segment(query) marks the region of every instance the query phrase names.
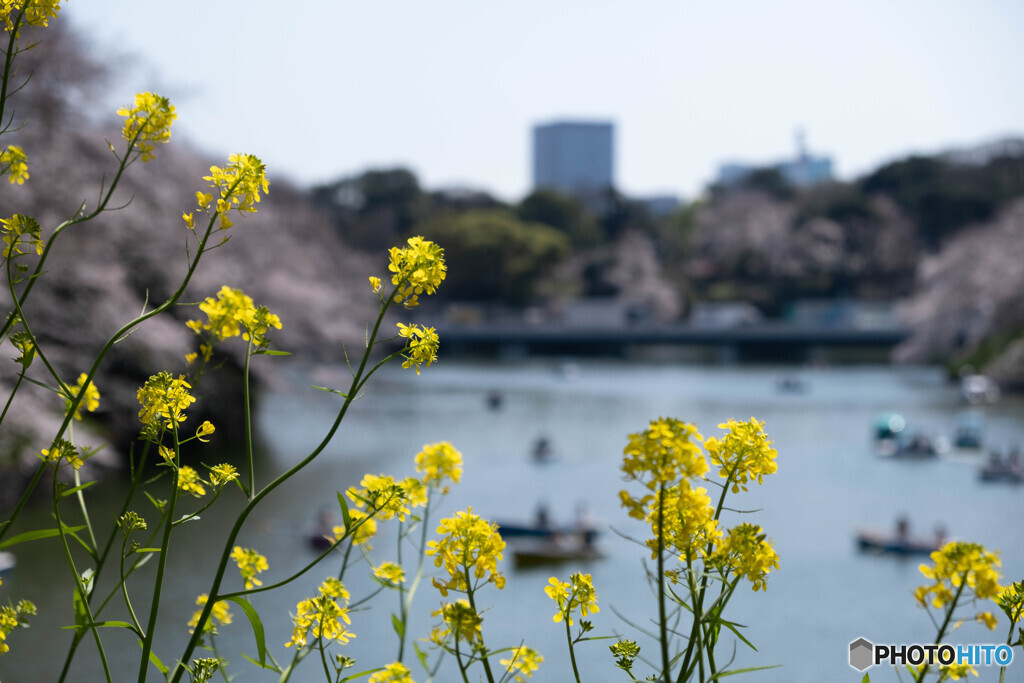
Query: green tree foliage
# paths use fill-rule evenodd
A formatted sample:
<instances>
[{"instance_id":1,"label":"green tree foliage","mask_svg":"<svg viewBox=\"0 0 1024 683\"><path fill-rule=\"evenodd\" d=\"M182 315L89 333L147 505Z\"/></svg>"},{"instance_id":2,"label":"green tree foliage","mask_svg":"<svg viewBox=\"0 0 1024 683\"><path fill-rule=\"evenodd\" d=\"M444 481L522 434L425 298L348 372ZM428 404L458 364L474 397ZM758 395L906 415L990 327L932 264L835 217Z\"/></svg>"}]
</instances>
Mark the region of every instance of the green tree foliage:
<instances>
[{"instance_id":1,"label":"green tree foliage","mask_svg":"<svg viewBox=\"0 0 1024 683\"><path fill-rule=\"evenodd\" d=\"M570 249L568 237L555 229L544 224L525 222L506 210L474 210L456 214L438 215L416 227L426 238L446 245L446 259L450 269L445 292L450 298L463 301L497 301L510 305L525 305L535 296L537 286L550 269L568 256Z\"/></svg>"},{"instance_id":2,"label":"green tree foliage","mask_svg":"<svg viewBox=\"0 0 1024 683\"><path fill-rule=\"evenodd\" d=\"M956 163L935 157L911 157L885 165L864 179L861 189L868 194L882 193L890 196L915 222L924 241L933 248L938 247L943 240L968 224L986 221L993 216L1001 203L1024 194L1024 157L1017 155L999 155L979 164Z\"/></svg>"},{"instance_id":3,"label":"green tree foliage","mask_svg":"<svg viewBox=\"0 0 1024 683\"><path fill-rule=\"evenodd\" d=\"M523 199L516 208L517 217L522 221L546 224L566 234L574 247L590 247L599 244L601 240L601 233L595 217L576 200L551 189L538 189Z\"/></svg>"},{"instance_id":4,"label":"green tree foliage","mask_svg":"<svg viewBox=\"0 0 1024 683\"><path fill-rule=\"evenodd\" d=\"M311 193L314 199L328 210L334 219L342 235L355 245L370 250L378 250L395 242L398 235L407 233L422 216L425 208L425 198L415 174L406 169L397 168L382 170L371 170L354 177L346 177L332 183L315 187Z\"/></svg>"}]
</instances>

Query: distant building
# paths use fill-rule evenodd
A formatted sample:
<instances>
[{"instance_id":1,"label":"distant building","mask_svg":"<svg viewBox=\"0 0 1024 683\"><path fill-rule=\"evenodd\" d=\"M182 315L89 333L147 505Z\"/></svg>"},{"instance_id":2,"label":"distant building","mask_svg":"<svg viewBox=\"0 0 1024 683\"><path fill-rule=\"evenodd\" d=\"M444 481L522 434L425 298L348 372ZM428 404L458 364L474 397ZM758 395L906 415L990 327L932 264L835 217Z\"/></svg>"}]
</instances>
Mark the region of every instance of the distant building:
<instances>
[{"instance_id":1,"label":"distant building","mask_svg":"<svg viewBox=\"0 0 1024 683\"><path fill-rule=\"evenodd\" d=\"M558 121L533 127L533 189L552 189L574 197L586 203L591 203L605 191L614 186L614 124L607 122Z\"/></svg>"},{"instance_id":2,"label":"distant building","mask_svg":"<svg viewBox=\"0 0 1024 683\"><path fill-rule=\"evenodd\" d=\"M793 159L765 165L756 165L745 163L730 162L720 165L718 173L717 184L724 187L734 187L753 172L767 168L775 169L794 187L808 187L834 180L832 157L811 155L806 149L803 133L797 132L797 156Z\"/></svg>"}]
</instances>

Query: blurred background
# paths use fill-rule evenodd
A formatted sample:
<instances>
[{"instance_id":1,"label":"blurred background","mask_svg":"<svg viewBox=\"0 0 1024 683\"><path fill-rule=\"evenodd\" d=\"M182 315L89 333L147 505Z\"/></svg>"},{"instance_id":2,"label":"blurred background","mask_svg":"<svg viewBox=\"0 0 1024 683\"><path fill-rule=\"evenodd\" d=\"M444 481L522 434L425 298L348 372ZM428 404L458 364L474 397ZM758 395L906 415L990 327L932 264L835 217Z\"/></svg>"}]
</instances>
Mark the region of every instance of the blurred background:
<instances>
[{"instance_id":1,"label":"blurred background","mask_svg":"<svg viewBox=\"0 0 1024 683\"><path fill-rule=\"evenodd\" d=\"M206 257L186 298L196 302L229 284L282 317L274 345L294 354L257 363L259 457L268 477L302 458L331 420L332 398L309 385L344 386L344 348L359 349L376 307L366 277L386 274L386 249L421 234L445 247L450 275L436 296L402 318L438 327L441 361L418 376L389 367L355 406L330 450L288 490L271 497L245 527L242 543L263 552L280 576L312 559L308 538L336 495L368 472L407 476L422 444L449 439L466 457L465 478L440 508L443 515L468 506L508 529L507 589L485 593L484 635L491 647L531 644L546 657L535 681L568 681L571 670L544 586L549 576L589 571L602 602L596 632L624 635L655 651L636 628L655 613L640 549L616 533L644 535L618 506L619 464L626 437L660 415L696 422L706 437L727 419L761 418L779 453L779 472L734 504L754 510L782 558L764 593L737 595L734 615L759 651L737 644L736 666L783 665L751 676L762 681L860 680L846 662L849 642L931 642L935 629L911 596L922 560L942 536L1000 548L1007 580L1023 578L1024 302L1024 92L1014 87L1023 58L1020 3L866 2L843 8L812 3L524 2L506 7L468 2L306 3L300 13L263 1L171 6L97 0L69 3L17 63L29 82L12 100L18 128L5 136L29 153L31 180L0 192L0 211L33 214L47 230L98 196L101 176L116 168L104 142L120 138L114 111L145 89L169 96L180 117L154 162L132 166L114 202L124 207L63 236L31 301L37 333L60 371L76 377L115 327L179 282L186 262L181 221L209 167L235 152L256 153L267 165L272 187L258 214L236 222L229 244ZM119 344L98 377L101 410L75 430L80 441L106 448L82 470L99 479L97 505L119 502L126 454L137 435L135 390L153 371L181 371L195 340L182 323L196 312L185 306ZM31 598L42 612L0 661L3 680L50 680L60 669L49 630L73 621L54 543L16 547L17 566L3 575L5 596ZM188 637L186 623L228 529L223 516L209 514L176 544L162 649L169 658ZM13 507L64 407L48 394L24 392L0 436L0 511ZM219 427L212 444L187 456L209 462L236 456L240 443L240 348L198 390L202 415ZM367 668L395 659L388 595L352 618L357 638L343 650ZM324 578L317 572L257 602L274 648L289 638L288 612ZM239 653L254 654L249 628L240 615L222 631L221 650L249 680L276 680L243 662ZM585 644L584 680L622 681L603 642ZM412 632L425 637L439 596L424 586ZM967 623L950 640L998 643L1003 633ZM50 512L42 499L29 509L25 529L46 526ZM536 535L540 510L566 534L554 541ZM584 522L599 531L592 547L574 537ZM4 393L17 375L12 362L0 368ZM375 561L392 558L386 534L374 550ZM353 596L373 584L352 575Z\"/></svg>"}]
</instances>

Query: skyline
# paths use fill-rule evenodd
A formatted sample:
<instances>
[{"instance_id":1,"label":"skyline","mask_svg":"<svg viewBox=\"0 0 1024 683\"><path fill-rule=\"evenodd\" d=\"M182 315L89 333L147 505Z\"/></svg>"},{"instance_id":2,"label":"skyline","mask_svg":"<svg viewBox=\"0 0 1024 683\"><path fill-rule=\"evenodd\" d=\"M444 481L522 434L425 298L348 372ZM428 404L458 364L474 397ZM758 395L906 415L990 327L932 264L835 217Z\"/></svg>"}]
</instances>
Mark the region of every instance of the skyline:
<instances>
[{"instance_id":1,"label":"skyline","mask_svg":"<svg viewBox=\"0 0 1024 683\"><path fill-rule=\"evenodd\" d=\"M608 120L615 123L616 186L630 197L672 193L690 200L715 178L719 165L731 161L766 165L795 155L795 131L804 130L809 152L834 158L838 179L850 179L910 153L933 153L1024 134L1024 93L1013 87L1024 50L1016 29L1024 24L1024 4L1001 0L980 5L950 1L908 0L898 5L872 0L849 7L826 7L802 0L784 0L769 7L748 0L707 6L657 0L638 5L618 0L564 0L555 6L535 0L505 6L449 0L424 5L405 0L382 3L310 2L299 15L264 0L209 2L198 15L193 6L139 3L122 0L71 1L59 18L89 32L95 44L94 55L114 72L108 109L129 101L137 90L153 90L169 96L179 111L174 131L217 160L232 152L254 153L266 162L271 179L287 177L300 184L326 182L372 168L407 167L430 189L460 185L485 190L505 200L517 200L530 191L532 126L556 120Z\"/></svg>"}]
</instances>

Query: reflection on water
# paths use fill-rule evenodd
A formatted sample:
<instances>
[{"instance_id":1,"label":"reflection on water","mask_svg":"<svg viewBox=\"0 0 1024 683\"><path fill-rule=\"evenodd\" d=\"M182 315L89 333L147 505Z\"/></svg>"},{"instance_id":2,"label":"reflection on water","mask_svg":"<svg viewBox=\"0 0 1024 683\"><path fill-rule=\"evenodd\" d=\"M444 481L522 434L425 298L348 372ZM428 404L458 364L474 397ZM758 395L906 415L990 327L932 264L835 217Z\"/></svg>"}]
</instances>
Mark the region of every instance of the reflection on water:
<instances>
[{"instance_id":1,"label":"reflection on water","mask_svg":"<svg viewBox=\"0 0 1024 683\"><path fill-rule=\"evenodd\" d=\"M909 594L920 581L916 559L858 554L853 535L861 528L891 529L897 517L906 516L913 536L926 536L941 524L950 536L1001 549L1005 574L1024 578L1024 548L1019 521L1024 513L1024 488L979 482L971 457L906 460L877 458L872 441L875 419L884 411L898 411L912 428L934 435L951 434L960 405L958 392L933 369L837 368L793 372L776 368L700 367L593 362L566 365L532 361L497 364L443 363L420 375L388 369L356 404L335 441L312 468L266 501L245 527L240 543L268 555L271 581L313 558L304 538L339 492L368 472L411 475L412 457L426 443L449 439L465 456L464 477L441 507L441 515L470 506L484 518L529 522L542 502L553 524L571 524L582 505L600 525L638 536L643 528L618 508L619 464L627 433L643 429L652 417L672 416L697 423L706 437L726 418L762 418L779 452L779 472L732 502L743 509L763 509L755 515L776 545L782 568L769 576L767 593L738 593L731 614L761 652L737 649L736 665L783 664L781 669L750 675L757 681L823 681L852 675L845 661L848 643L861 635L875 642L928 642L935 630ZM556 682L571 678L562 625L552 622L555 606L542 591L552 573L564 578L576 568L593 574L602 609L593 621L598 634L626 634L651 653L654 647L617 615L646 627L656 605L644 578L645 550L607 530L597 540L604 558L577 565L516 567L506 558L507 589L486 589L479 601L494 606L485 614L484 634L492 648L525 642L546 656L534 680ZM296 375L294 385L265 396L259 421L269 467L278 472L309 452L330 420L337 398L306 387L331 381ZM209 512L177 541L170 568L172 599L166 602L159 653L171 659L184 642L195 596L206 589L197 572L212 568L228 525ZM36 623L70 624L69 588L48 597L54 547L39 543L19 549L20 567L4 583L5 594L36 599L43 613ZM351 653L366 668L394 660L396 647L389 614L398 608L393 595L380 595L369 610L353 614ZM283 658L290 625L287 615L332 569L315 569L286 590L256 597L273 650ZM0 680L19 680L28 671L47 681L63 647L31 640L30 632L12 636L12 653L0 658ZM1021 399L1007 398L985 409L986 438L1001 450L1024 440ZM241 613L222 631L221 651L245 671L241 680L275 680L244 664L238 653L254 654L253 638ZM622 680L603 641L581 644L581 676L595 682ZM420 587L412 633L425 637L440 598L427 582ZM957 636L968 642L990 642L1003 636L967 624ZM394 558L393 537L383 536L374 545L373 562ZM355 598L373 589L370 581L346 576ZM131 638L107 635L133 657ZM546 458L534 458L539 439L546 439ZM316 680L312 667L300 680ZM799 391L785 390L791 381L799 382Z\"/></svg>"}]
</instances>

